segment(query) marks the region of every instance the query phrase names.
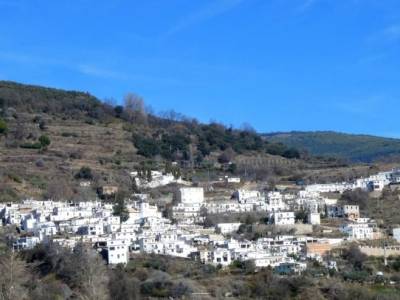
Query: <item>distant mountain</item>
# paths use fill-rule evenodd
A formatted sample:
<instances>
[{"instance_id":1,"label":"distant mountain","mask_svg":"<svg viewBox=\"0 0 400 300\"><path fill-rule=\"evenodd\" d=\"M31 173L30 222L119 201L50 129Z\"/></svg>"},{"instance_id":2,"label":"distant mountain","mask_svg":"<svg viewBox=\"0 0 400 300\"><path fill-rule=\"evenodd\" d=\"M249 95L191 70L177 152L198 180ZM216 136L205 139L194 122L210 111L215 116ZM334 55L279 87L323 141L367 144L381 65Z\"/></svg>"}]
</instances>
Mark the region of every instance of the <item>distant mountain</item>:
<instances>
[{"instance_id":1,"label":"distant mountain","mask_svg":"<svg viewBox=\"0 0 400 300\"><path fill-rule=\"evenodd\" d=\"M400 157L400 139L389 138L367 135L362 135L348 134L330 131L302 132L294 132L275 133L263 134L267 141L281 143L287 146L305 150L314 155L329 156L347 159L353 162L370 162L380 160L386 160L392 158Z\"/></svg>"}]
</instances>

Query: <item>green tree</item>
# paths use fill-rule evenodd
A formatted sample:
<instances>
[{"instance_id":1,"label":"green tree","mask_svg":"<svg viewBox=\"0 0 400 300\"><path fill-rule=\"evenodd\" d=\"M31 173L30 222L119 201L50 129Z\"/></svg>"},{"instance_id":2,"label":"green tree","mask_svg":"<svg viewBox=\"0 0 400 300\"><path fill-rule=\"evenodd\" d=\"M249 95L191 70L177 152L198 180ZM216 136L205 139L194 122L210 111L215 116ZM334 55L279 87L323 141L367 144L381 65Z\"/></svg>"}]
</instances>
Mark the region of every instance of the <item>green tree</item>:
<instances>
[{"instance_id":1,"label":"green tree","mask_svg":"<svg viewBox=\"0 0 400 300\"><path fill-rule=\"evenodd\" d=\"M283 156L286 158L291 159L296 158L300 158L300 154L298 150L294 148L291 148L289 149L285 151L284 150Z\"/></svg>"},{"instance_id":2,"label":"green tree","mask_svg":"<svg viewBox=\"0 0 400 300\"><path fill-rule=\"evenodd\" d=\"M7 123L2 119L0 119L0 135L3 134L5 135L7 133L8 129Z\"/></svg>"},{"instance_id":3,"label":"green tree","mask_svg":"<svg viewBox=\"0 0 400 300\"><path fill-rule=\"evenodd\" d=\"M43 149L47 148L50 144L51 143L50 139L47 135L43 135L39 137L39 141L41 146Z\"/></svg>"},{"instance_id":4,"label":"green tree","mask_svg":"<svg viewBox=\"0 0 400 300\"><path fill-rule=\"evenodd\" d=\"M235 174L237 171L237 165L235 163L231 163L228 168L228 172L233 173L231 174Z\"/></svg>"},{"instance_id":5,"label":"green tree","mask_svg":"<svg viewBox=\"0 0 400 300\"><path fill-rule=\"evenodd\" d=\"M168 174L172 172L172 165L170 161L167 161L165 165L165 173Z\"/></svg>"},{"instance_id":6,"label":"green tree","mask_svg":"<svg viewBox=\"0 0 400 300\"><path fill-rule=\"evenodd\" d=\"M306 223L307 221L308 215L306 211L305 210L301 210L297 212L296 211L295 220L298 222Z\"/></svg>"},{"instance_id":7,"label":"green tree","mask_svg":"<svg viewBox=\"0 0 400 300\"><path fill-rule=\"evenodd\" d=\"M147 177L146 178L148 182L151 182L152 180L152 176L151 169L148 169L147 172Z\"/></svg>"},{"instance_id":8,"label":"green tree","mask_svg":"<svg viewBox=\"0 0 400 300\"><path fill-rule=\"evenodd\" d=\"M119 192L116 196L116 203L114 204L113 211L113 215L115 216L119 216L122 222L124 222L128 220L129 218L129 213L127 209L123 195L122 196Z\"/></svg>"},{"instance_id":9,"label":"green tree","mask_svg":"<svg viewBox=\"0 0 400 300\"><path fill-rule=\"evenodd\" d=\"M92 171L90 167L83 166L75 176L76 179L81 179L92 180L93 178L93 176Z\"/></svg>"},{"instance_id":10,"label":"green tree","mask_svg":"<svg viewBox=\"0 0 400 300\"><path fill-rule=\"evenodd\" d=\"M132 183L131 188L134 193L138 193L139 191L139 189L136 181L136 177L134 178L132 178Z\"/></svg>"},{"instance_id":11,"label":"green tree","mask_svg":"<svg viewBox=\"0 0 400 300\"><path fill-rule=\"evenodd\" d=\"M119 117L123 114L124 110L124 107L120 105L119 105L115 107L114 110L115 113L117 117Z\"/></svg>"},{"instance_id":12,"label":"green tree","mask_svg":"<svg viewBox=\"0 0 400 300\"><path fill-rule=\"evenodd\" d=\"M44 120L40 120L39 122L39 126L40 130L46 130L47 129L46 122Z\"/></svg>"},{"instance_id":13,"label":"green tree","mask_svg":"<svg viewBox=\"0 0 400 300\"><path fill-rule=\"evenodd\" d=\"M181 175L181 171L179 167L177 167L173 169L172 172L173 175L176 180L180 178L182 174Z\"/></svg>"}]
</instances>

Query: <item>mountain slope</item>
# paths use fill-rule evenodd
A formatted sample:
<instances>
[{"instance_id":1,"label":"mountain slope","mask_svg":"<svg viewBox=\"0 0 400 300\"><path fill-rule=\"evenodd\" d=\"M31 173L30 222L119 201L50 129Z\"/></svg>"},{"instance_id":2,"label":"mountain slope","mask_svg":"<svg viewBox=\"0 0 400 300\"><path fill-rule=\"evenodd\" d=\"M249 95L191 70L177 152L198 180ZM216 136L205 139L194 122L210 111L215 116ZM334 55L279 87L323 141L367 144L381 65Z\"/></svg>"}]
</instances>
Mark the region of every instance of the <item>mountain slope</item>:
<instances>
[{"instance_id":1,"label":"mountain slope","mask_svg":"<svg viewBox=\"0 0 400 300\"><path fill-rule=\"evenodd\" d=\"M202 124L193 119L187 118L171 112L162 117L148 113L143 109L144 105L141 99L132 97L128 106L113 106L102 102L90 94L22 84L0 80L0 201L15 200L25 196L39 197L44 194L63 194L66 198L89 197L81 193L89 192L92 198L97 188L105 184L114 184L126 189L132 188L128 172L138 168L164 168L167 162L177 162L184 176L192 176L194 172L221 171L220 165L232 161L236 163L237 168L228 171L240 173L242 168L248 173L255 173L255 169L275 168L281 165L295 167L302 162L298 157L298 152L283 145L267 142L258 133L228 128L220 124ZM91 171L92 188L88 190L80 187L77 175L82 167L88 167ZM43 147L40 142L43 136L49 138L50 144Z\"/></svg>"},{"instance_id":2,"label":"mountain slope","mask_svg":"<svg viewBox=\"0 0 400 300\"><path fill-rule=\"evenodd\" d=\"M337 157L347 159L354 162L370 162L383 159L394 158L400 155L400 140L396 139L380 137L368 135L357 135L341 133L329 131L318 131L314 132L298 132L276 133L272 133L264 135L268 141L282 143L289 147L293 147L305 150L313 155L317 155Z\"/></svg>"}]
</instances>

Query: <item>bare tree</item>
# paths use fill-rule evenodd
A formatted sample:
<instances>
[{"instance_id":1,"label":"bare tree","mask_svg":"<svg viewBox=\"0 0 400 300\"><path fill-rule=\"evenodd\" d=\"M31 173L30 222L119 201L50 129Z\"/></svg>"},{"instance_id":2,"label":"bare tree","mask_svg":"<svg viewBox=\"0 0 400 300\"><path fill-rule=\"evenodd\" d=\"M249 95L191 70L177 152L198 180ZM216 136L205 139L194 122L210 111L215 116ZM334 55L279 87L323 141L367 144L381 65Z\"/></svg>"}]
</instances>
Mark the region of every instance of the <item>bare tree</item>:
<instances>
[{"instance_id":1,"label":"bare tree","mask_svg":"<svg viewBox=\"0 0 400 300\"><path fill-rule=\"evenodd\" d=\"M118 300L131 300L140 299L140 282L137 278L133 278L123 267L118 266L111 274L111 279L109 283L109 290L112 295L113 299Z\"/></svg>"},{"instance_id":2,"label":"bare tree","mask_svg":"<svg viewBox=\"0 0 400 300\"><path fill-rule=\"evenodd\" d=\"M81 293L79 298L83 300L105 300L110 298L108 292L108 284L109 280L105 263L98 253L86 245L82 244L78 244L74 250L73 259L72 259L75 270Z\"/></svg>"},{"instance_id":3,"label":"bare tree","mask_svg":"<svg viewBox=\"0 0 400 300\"><path fill-rule=\"evenodd\" d=\"M44 196L45 198L59 201L60 200L70 200L73 196L73 191L70 186L65 180L61 179L53 179L48 183L46 192L45 192Z\"/></svg>"},{"instance_id":4,"label":"bare tree","mask_svg":"<svg viewBox=\"0 0 400 300\"><path fill-rule=\"evenodd\" d=\"M24 140L26 132L26 127L24 121L19 118L18 118L16 122L15 129L13 133L13 138L18 141Z\"/></svg>"},{"instance_id":5,"label":"bare tree","mask_svg":"<svg viewBox=\"0 0 400 300\"><path fill-rule=\"evenodd\" d=\"M104 103L108 105L113 107L117 105L117 100L115 98L109 97L108 98L104 98L103 100L103 104Z\"/></svg>"},{"instance_id":6,"label":"bare tree","mask_svg":"<svg viewBox=\"0 0 400 300\"><path fill-rule=\"evenodd\" d=\"M241 130L252 133L255 133L256 131L253 126L249 123L248 122L244 122L240 127Z\"/></svg>"},{"instance_id":7,"label":"bare tree","mask_svg":"<svg viewBox=\"0 0 400 300\"><path fill-rule=\"evenodd\" d=\"M178 121L182 119L183 117L183 115L179 113L174 110L170 109L172 110L168 110L160 112L159 115L162 118L166 119L170 121Z\"/></svg>"},{"instance_id":8,"label":"bare tree","mask_svg":"<svg viewBox=\"0 0 400 300\"><path fill-rule=\"evenodd\" d=\"M124 98L124 105L126 114L127 114L130 121L145 124L147 123L147 113L145 108L145 104L143 98L137 95L132 93L128 93Z\"/></svg>"},{"instance_id":9,"label":"bare tree","mask_svg":"<svg viewBox=\"0 0 400 300\"><path fill-rule=\"evenodd\" d=\"M52 272L72 289L76 292L76 298L83 300L105 300L110 299L108 289L109 278L105 264L99 253L86 244L78 243L75 247L72 252L67 248L65 248L55 243L50 243L45 246L45 253L46 253L44 261L48 266Z\"/></svg>"},{"instance_id":10,"label":"bare tree","mask_svg":"<svg viewBox=\"0 0 400 300\"><path fill-rule=\"evenodd\" d=\"M24 299L28 299L28 295L26 287L24 285L27 281L27 274L24 262L18 258L17 253L8 250L0 256L0 299L3 300Z\"/></svg>"}]
</instances>

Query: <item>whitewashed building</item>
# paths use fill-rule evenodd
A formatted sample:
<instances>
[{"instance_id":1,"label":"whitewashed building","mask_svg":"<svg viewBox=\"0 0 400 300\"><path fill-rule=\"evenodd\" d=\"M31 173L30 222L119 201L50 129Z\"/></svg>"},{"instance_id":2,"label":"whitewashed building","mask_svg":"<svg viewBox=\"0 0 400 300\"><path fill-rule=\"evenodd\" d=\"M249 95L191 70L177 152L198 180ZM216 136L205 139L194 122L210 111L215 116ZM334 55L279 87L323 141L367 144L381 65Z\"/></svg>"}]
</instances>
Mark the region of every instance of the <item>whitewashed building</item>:
<instances>
[{"instance_id":1,"label":"whitewashed building","mask_svg":"<svg viewBox=\"0 0 400 300\"><path fill-rule=\"evenodd\" d=\"M350 240L369 240L374 238L374 233L373 228L366 223L348 223L350 224L345 224L340 227L340 231L346 234Z\"/></svg>"},{"instance_id":2,"label":"whitewashed building","mask_svg":"<svg viewBox=\"0 0 400 300\"><path fill-rule=\"evenodd\" d=\"M237 231L241 225L241 223L218 223L216 227L221 234L228 234Z\"/></svg>"},{"instance_id":3,"label":"whitewashed building","mask_svg":"<svg viewBox=\"0 0 400 300\"><path fill-rule=\"evenodd\" d=\"M127 264L129 260L129 256L128 245L127 245L120 240L110 240L108 241L107 242L107 249L106 247L107 255L107 260L108 264L112 265L123 264Z\"/></svg>"},{"instance_id":4,"label":"whitewashed building","mask_svg":"<svg viewBox=\"0 0 400 300\"><path fill-rule=\"evenodd\" d=\"M294 212L271 212L269 216L269 220L270 224L279 225L294 225L295 223L295 216Z\"/></svg>"},{"instance_id":5,"label":"whitewashed building","mask_svg":"<svg viewBox=\"0 0 400 300\"><path fill-rule=\"evenodd\" d=\"M309 224L314 225L320 225L321 221L320 220L320 213L316 212L309 212L307 216L307 220Z\"/></svg>"}]
</instances>

